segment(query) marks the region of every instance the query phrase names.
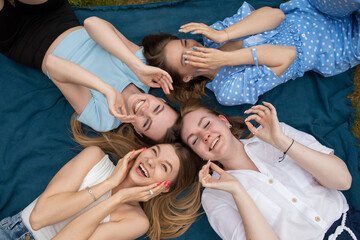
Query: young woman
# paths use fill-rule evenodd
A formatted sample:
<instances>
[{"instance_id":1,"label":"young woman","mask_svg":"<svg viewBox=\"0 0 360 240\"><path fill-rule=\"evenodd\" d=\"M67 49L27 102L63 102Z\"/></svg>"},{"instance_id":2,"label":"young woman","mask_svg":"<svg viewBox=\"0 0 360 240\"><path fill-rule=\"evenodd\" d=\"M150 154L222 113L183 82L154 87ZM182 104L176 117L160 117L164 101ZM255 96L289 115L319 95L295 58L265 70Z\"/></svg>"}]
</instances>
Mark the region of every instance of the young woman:
<instances>
[{"instance_id":1,"label":"young woman","mask_svg":"<svg viewBox=\"0 0 360 240\"><path fill-rule=\"evenodd\" d=\"M322 1L292 0L280 5L280 9L266 7L255 10L246 2L241 6L236 14L210 26L199 23L191 23L181 26L180 32L196 34L202 34L204 38L204 46L194 40L182 39L167 34L157 35L150 35L143 40L144 54L149 65L160 67L170 73L174 82L174 91L169 96L172 100L183 101L191 97L204 95L205 86L214 92L219 103L226 105L237 105L247 103L255 103L259 96L282 83L302 76L306 71L313 70L325 76L331 76L342 72L360 63L359 14L349 14L360 8L360 3L349 4L357 1L331 1L332 6L318 7L330 14L329 8L337 10L339 15L345 15L340 19L335 18L320 11L316 8Z\"/></svg>"},{"instance_id":2,"label":"young woman","mask_svg":"<svg viewBox=\"0 0 360 240\"><path fill-rule=\"evenodd\" d=\"M269 103L264 102L265 106L261 105L254 106L244 113L250 114L245 120L245 124L254 136L246 139L239 139L239 135L244 133L244 126L239 129L233 121L229 121L225 116L199 105L193 104L182 108L181 139L204 160L210 160L199 173L199 178L205 189L202 196L202 203L211 225L222 239L326 239L337 239L356 239L360 237L360 212L350 210L347 202L340 190L346 190L350 188L352 179L345 163L339 158L334 155L333 150L319 143L315 138L308 134L297 130L283 123L279 123L275 108ZM223 165L224 170L220 168L210 161L216 161ZM251 120L258 122L261 126L257 128L252 125ZM214 171L213 175L209 175L209 169ZM234 135L235 130L239 131Z\"/></svg>"},{"instance_id":3,"label":"young woman","mask_svg":"<svg viewBox=\"0 0 360 240\"><path fill-rule=\"evenodd\" d=\"M39 0L35 1L23 0L15 0L15 8L8 1L0 0L0 21L8 24L2 24L0 30L0 52L12 59L32 67L40 69L51 78L73 107L79 116L78 120L98 131L108 131L117 127L123 122L133 122L139 133L155 140L160 140L165 133L166 129L172 125L177 117L177 113L160 99L141 92L148 92L149 87L162 87L167 94L172 87L170 76L163 70L145 65L142 49L127 39L108 22L95 17L86 19L82 28L79 23L74 13L66 0ZM159 119L162 119L160 128ZM140 118L138 112L142 112Z\"/></svg>"},{"instance_id":4,"label":"young woman","mask_svg":"<svg viewBox=\"0 0 360 240\"><path fill-rule=\"evenodd\" d=\"M178 143L173 144L162 144L128 153L114 166L107 155L99 148L94 146L88 147L66 164L53 178L43 193L21 212L12 217L5 218L0 223L0 238L4 240L9 239L136 239L146 233L152 239L168 238L178 236L185 232L198 215L200 204L200 184L193 182L199 169L198 165L199 159L186 147ZM190 191L182 195L181 200L176 197L188 186ZM140 206L139 202L144 202L144 211Z\"/></svg>"}]
</instances>

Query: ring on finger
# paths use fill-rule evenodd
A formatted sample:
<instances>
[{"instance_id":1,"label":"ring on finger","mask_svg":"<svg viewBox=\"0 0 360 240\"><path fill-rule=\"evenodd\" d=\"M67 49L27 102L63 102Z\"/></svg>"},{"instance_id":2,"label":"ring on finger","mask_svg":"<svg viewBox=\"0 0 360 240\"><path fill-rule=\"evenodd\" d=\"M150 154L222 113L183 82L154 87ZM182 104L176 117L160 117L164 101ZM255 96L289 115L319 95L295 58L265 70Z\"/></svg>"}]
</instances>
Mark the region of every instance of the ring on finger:
<instances>
[{"instance_id":1,"label":"ring on finger","mask_svg":"<svg viewBox=\"0 0 360 240\"><path fill-rule=\"evenodd\" d=\"M257 132L259 130L257 129L256 129L253 133L254 136Z\"/></svg>"},{"instance_id":2,"label":"ring on finger","mask_svg":"<svg viewBox=\"0 0 360 240\"><path fill-rule=\"evenodd\" d=\"M149 190L150 195L153 195L155 193L151 190Z\"/></svg>"}]
</instances>

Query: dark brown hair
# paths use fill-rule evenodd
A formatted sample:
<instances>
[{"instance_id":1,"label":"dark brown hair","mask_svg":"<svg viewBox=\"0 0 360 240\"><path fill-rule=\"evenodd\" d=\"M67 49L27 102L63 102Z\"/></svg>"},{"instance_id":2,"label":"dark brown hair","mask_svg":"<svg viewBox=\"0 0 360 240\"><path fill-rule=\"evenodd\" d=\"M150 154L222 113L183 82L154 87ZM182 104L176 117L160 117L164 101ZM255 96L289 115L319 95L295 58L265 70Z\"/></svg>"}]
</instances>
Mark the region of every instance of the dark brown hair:
<instances>
[{"instance_id":1,"label":"dark brown hair","mask_svg":"<svg viewBox=\"0 0 360 240\"><path fill-rule=\"evenodd\" d=\"M165 50L164 50L168 43L174 40L179 40L179 38L173 35L165 33L160 33L158 34L147 35L143 40L141 44L144 48L143 53L148 65L158 67L168 72L171 76L173 80L173 86L174 88L168 96L167 94L168 99L173 102L183 102L190 98L201 98L201 96L206 96L205 91L205 86L209 79L205 77L201 76L195 78L188 82L184 82L183 78L177 69L170 66L166 60L165 54Z\"/></svg>"}]
</instances>

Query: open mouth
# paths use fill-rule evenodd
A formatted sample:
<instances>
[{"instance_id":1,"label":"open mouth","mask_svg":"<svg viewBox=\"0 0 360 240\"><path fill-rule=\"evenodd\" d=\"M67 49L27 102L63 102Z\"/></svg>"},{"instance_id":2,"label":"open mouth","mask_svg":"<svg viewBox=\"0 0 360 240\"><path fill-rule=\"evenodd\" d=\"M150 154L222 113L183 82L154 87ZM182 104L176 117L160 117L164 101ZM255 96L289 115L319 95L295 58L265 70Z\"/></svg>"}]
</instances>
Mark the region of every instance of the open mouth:
<instances>
[{"instance_id":1,"label":"open mouth","mask_svg":"<svg viewBox=\"0 0 360 240\"><path fill-rule=\"evenodd\" d=\"M148 172L144 165L141 163L140 163L138 168L135 170L137 171L140 176L141 174L141 176L149 178L150 177Z\"/></svg>"},{"instance_id":2,"label":"open mouth","mask_svg":"<svg viewBox=\"0 0 360 240\"><path fill-rule=\"evenodd\" d=\"M138 101L134 103L133 110L134 114L136 114L136 113L139 109L145 102L145 100L138 100Z\"/></svg>"},{"instance_id":3,"label":"open mouth","mask_svg":"<svg viewBox=\"0 0 360 240\"><path fill-rule=\"evenodd\" d=\"M218 138L215 138L211 145L209 149L209 151L213 150L215 146L216 146L220 139L220 136L216 137Z\"/></svg>"}]
</instances>

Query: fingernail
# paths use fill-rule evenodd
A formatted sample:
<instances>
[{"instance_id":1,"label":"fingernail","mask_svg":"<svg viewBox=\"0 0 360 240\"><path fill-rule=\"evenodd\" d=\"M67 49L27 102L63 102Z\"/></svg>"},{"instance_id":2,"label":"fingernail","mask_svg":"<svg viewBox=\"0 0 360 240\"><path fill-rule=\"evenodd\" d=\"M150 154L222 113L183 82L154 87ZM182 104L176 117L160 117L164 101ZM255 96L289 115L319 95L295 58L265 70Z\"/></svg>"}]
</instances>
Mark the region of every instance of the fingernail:
<instances>
[{"instance_id":1,"label":"fingernail","mask_svg":"<svg viewBox=\"0 0 360 240\"><path fill-rule=\"evenodd\" d=\"M183 30L181 29L178 30L179 32L183 32Z\"/></svg>"},{"instance_id":2,"label":"fingernail","mask_svg":"<svg viewBox=\"0 0 360 240\"><path fill-rule=\"evenodd\" d=\"M170 185L171 183L171 181L167 181L169 182L166 184Z\"/></svg>"},{"instance_id":3,"label":"fingernail","mask_svg":"<svg viewBox=\"0 0 360 240\"><path fill-rule=\"evenodd\" d=\"M132 149L131 152L134 152L135 150L136 149Z\"/></svg>"},{"instance_id":4,"label":"fingernail","mask_svg":"<svg viewBox=\"0 0 360 240\"><path fill-rule=\"evenodd\" d=\"M163 185L166 185L167 181L165 181Z\"/></svg>"},{"instance_id":5,"label":"fingernail","mask_svg":"<svg viewBox=\"0 0 360 240\"><path fill-rule=\"evenodd\" d=\"M197 48L195 47L193 47L193 50L197 50Z\"/></svg>"},{"instance_id":6,"label":"fingernail","mask_svg":"<svg viewBox=\"0 0 360 240\"><path fill-rule=\"evenodd\" d=\"M196 72L200 72L200 70L196 70Z\"/></svg>"},{"instance_id":7,"label":"fingernail","mask_svg":"<svg viewBox=\"0 0 360 240\"><path fill-rule=\"evenodd\" d=\"M195 32L191 31L190 34L193 34Z\"/></svg>"},{"instance_id":8,"label":"fingernail","mask_svg":"<svg viewBox=\"0 0 360 240\"><path fill-rule=\"evenodd\" d=\"M244 113L248 112L248 110L245 110Z\"/></svg>"},{"instance_id":9,"label":"fingernail","mask_svg":"<svg viewBox=\"0 0 360 240\"><path fill-rule=\"evenodd\" d=\"M158 186L162 183L157 183L157 187Z\"/></svg>"},{"instance_id":10,"label":"fingernail","mask_svg":"<svg viewBox=\"0 0 360 240\"><path fill-rule=\"evenodd\" d=\"M145 147L144 147L139 150L145 150L147 148Z\"/></svg>"},{"instance_id":11,"label":"fingernail","mask_svg":"<svg viewBox=\"0 0 360 240\"><path fill-rule=\"evenodd\" d=\"M183 55L184 58L187 58L187 55Z\"/></svg>"},{"instance_id":12,"label":"fingernail","mask_svg":"<svg viewBox=\"0 0 360 240\"><path fill-rule=\"evenodd\" d=\"M243 121L247 122L249 120L247 118Z\"/></svg>"},{"instance_id":13,"label":"fingernail","mask_svg":"<svg viewBox=\"0 0 360 240\"><path fill-rule=\"evenodd\" d=\"M188 61L187 60L183 61L186 63L184 64L188 64Z\"/></svg>"},{"instance_id":14,"label":"fingernail","mask_svg":"<svg viewBox=\"0 0 360 240\"><path fill-rule=\"evenodd\" d=\"M165 187L166 189L169 188L169 185Z\"/></svg>"},{"instance_id":15,"label":"fingernail","mask_svg":"<svg viewBox=\"0 0 360 240\"><path fill-rule=\"evenodd\" d=\"M190 54L192 52L190 51L186 51L187 54Z\"/></svg>"}]
</instances>

